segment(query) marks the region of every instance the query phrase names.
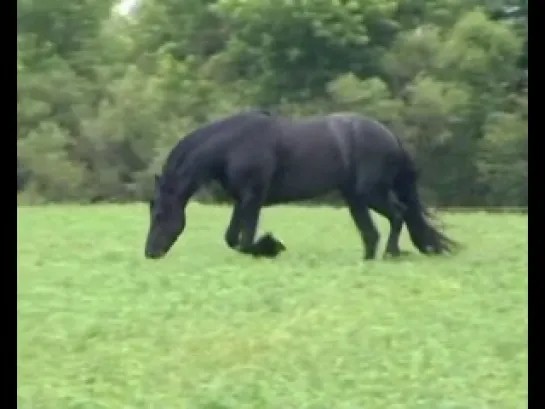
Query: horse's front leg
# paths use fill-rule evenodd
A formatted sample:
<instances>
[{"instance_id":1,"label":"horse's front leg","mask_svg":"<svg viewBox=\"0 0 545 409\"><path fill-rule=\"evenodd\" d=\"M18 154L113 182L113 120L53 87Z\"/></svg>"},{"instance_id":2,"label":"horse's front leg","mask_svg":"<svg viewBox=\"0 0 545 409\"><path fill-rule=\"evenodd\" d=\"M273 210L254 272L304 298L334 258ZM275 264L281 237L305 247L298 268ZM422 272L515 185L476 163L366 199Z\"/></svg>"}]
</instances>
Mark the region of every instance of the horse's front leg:
<instances>
[{"instance_id":1,"label":"horse's front leg","mask_svg":"<svg viewBox=\"0 0 545 409\"><path fill-rule=\"evenodd\" d=\"M238 244L239 246L241 227L241 205L239 201L237 201L234 206L230 222L225 233L224 238L226 243L229 247L233 249L237 249Z\"/></svg>"},{"instance_id":2,"label":"horse's front leg","mask_svg":"<svg viewBox=\"0 0 545 409\"><path fill-rule=\"evenodd\" d=\"M286 250L286 247L283 242L278 239L271 233L264 233L254 244L254 251L258 256L269 257L273 258L277 256L282 252Z\"/></svg>"},{"instance_id":3,"label":"horse's front leg","mask_svg":"<svg viewBox=\"0 0 545 409\"><path fill-rule=\"evenodd\" d=\"M262 202L257 194L245 194L243 197L239 205L238 214L240 229L240 237L237 249L242 253L256 256L260 255L257 247L255 244L255 240Z\"/></svg>"},{"instance_id":4,"label":"horse's front leg","mask_svg":"<svg viewBox=\"0 0 545 409\"><path fill-rule=\"evenodd\" d=\"M229 226L225 235L225 239L230 248L235 249L244 254L249 254L258 257L275 257L286 249L285 245L270 233L267 233L255 240L262 203L258 196L252 195L248 195L244 200L238 201L235 205Z\"/></svg>"}]
</instances>

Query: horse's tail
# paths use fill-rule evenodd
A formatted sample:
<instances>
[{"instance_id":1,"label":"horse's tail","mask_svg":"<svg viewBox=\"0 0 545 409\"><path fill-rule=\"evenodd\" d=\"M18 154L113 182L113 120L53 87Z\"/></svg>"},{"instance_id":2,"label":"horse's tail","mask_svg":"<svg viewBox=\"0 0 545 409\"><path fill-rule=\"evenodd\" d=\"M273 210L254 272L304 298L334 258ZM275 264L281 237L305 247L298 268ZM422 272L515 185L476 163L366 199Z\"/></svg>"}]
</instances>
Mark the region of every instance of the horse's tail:
<instances>
[{"instance_id":1,"label":"horse's tail","mask_svg":"<svg viewBox=\"0 0 545 409\"><path fill-rule=\"evenodd\" d=\"M407 226L411 240L415 246L421 253L428 254L432 253L439 254L447 252L451 252L458 247L458 243L449 238L436 227L432 221L435 217L425 208L420 199L417 187L417 182L418 176L412 159L406 150L402 147L404 154L403 164L400 171L395 178L393 188L398 198L406 207L404 216L404 220Z\"/></svg>"}]
</instances>

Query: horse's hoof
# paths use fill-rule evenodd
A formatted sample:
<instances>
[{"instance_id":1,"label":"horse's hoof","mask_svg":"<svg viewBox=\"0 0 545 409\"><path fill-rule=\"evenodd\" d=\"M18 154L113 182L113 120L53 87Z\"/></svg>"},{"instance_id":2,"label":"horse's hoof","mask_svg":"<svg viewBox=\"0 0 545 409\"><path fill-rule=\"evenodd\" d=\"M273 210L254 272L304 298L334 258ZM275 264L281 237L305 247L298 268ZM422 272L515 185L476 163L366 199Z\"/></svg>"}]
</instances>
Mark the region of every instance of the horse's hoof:
<instances>
[{"instance_id":1,"label":"horse's hoof","mask_svg":"<svg viewBox=\"0 0 545 409\"><path fill-rule=\"evenodd\" d=\"M259 239L255 244L256 255L263 257L274 258L278 256L282 252L286 250L284 243L277 239L270 233L266 233L261 237Z\"/></svg>"},{"instance_id":2,"label":"horse's hoof","mask_svg":"<svg viewBox=\"0 0 545 409\"><path fill-rule=\"evenodd\" d=\"M385 252L383 256L384 259L397 259L410 255L410 252L402 250L400 250L395 252L387 251Z\"/></svg>"},{"instance_id":3,"label":"horse's hoof","mask_svg":"<svg viewBox=\"0 0 545 409\"><path fill-rule=\"evenodd\" d=\"M285 245L282 241L278 240L276 242L276 247L280 253L286 250L287 249Z\"/></svg>"}]
</instances>

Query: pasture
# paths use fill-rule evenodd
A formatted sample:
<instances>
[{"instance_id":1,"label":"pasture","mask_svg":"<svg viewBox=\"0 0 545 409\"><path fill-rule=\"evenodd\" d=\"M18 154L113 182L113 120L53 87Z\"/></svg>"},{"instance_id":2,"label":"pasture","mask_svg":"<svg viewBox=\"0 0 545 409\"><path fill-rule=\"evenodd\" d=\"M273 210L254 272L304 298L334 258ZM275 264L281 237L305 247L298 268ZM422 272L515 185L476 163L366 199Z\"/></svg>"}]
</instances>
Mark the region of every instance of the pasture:
<instances>
[{"instance_id":1,"label":"pasture","mask_svg":"<svg viewBox=\"0 0 545 409\"><path fill-rule=\"evenodd\" d=\"M345 209L280 207L264 210L259 231L271 231L283 240L289 250L275 260L258 260L240 255L227 248L222 239L231 212L228 207L188 206L186 231L163 261L144 260L143 247L148 225L148 210L146 205L18 208L18 329L18 408L23 409L149 409L485 409L518 409L527 407L527 215L491 215L483 213L441 215L447 226L447 233L467 246L459 255L432 258L418 254L403 231L402 248L412 254L403 260L363 262L359 235ZM389 228L378 215L379 224L384 244Z\"/></svg>"}]
</instances>

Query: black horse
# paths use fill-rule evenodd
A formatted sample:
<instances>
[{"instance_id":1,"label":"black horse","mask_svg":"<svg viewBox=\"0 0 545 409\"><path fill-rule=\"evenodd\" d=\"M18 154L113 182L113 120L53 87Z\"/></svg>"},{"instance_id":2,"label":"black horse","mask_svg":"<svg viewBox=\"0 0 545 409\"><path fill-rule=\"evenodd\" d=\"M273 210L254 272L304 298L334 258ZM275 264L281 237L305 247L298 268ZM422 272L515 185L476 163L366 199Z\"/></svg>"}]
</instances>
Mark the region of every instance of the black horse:
<instances>
[{"instance_id":1,"label":"black horse","mask_svg":"<svg viewBox=\"0 0 545 409\"><path fill-rule=\"evenodd\" d=\"M428 213L420 202L416 184L417 176L413 162L397 137L378 121L353 113L339 113L302 119L291 119L257 110L238 114L217 121L198 129L179 141L168 156L161 175L155 177L155 192L150 204L150 226L145 247L145 257L155 259L164 257L185 227L185 208L190 198L204 182L216 180L234 200L234 210L224 238L228 246L242 253L256 256L275 257L285 249L284 245L269 232L255 240L260 210L265 206L310 199L336 190L341 194L360 233L365 247L365 259L374 259L379 239L379 233L370 216L370 208L388 218L391 229L384 255L396 257L401 254L398 243L404 221L407 226L412 242L420 252L425 254L450 252L457 244L433 226Z\"/></svg>"}]
</instances>

